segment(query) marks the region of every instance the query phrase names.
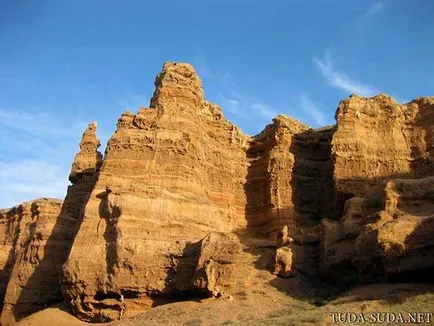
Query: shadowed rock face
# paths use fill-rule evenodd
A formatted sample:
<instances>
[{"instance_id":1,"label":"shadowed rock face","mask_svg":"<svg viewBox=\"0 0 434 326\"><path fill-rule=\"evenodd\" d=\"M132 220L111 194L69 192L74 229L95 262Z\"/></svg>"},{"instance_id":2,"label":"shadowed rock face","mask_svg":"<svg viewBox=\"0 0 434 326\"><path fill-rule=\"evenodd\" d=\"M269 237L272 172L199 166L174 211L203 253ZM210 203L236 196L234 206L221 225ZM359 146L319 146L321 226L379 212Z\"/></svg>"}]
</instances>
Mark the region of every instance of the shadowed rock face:
<instances>
[{"instance_id":1,"label":"shadowed rock face","mask_svg":"<svg viewBox=\"0 0 434 326\"><path fill-rule=\"evenodd\" d=\"M332 152L334 163L334 177L338 190L348 196L357 196L347 201L342 219L338 222L322 220L323 236L321 250L320 269L324 278L341 282L344 278L353 283L357 279L367 282L404 277L410 280L414 274L421 276L434 268L434 258L429 253L433 243L428 239L433 230L431 220L434 212L430 197L434 165L433 148L434 97L419 98L405 105L399 105L389 96L382 94L370 99L353 96L341 102L336 114L337 126L332 143Z\"/></svg>"},{"instance_id":2,"label":"shadowed rock face","mask_svg":"<svg viewBox=\"0 0 434 326\"><path fill-rule=\"evenodd\" d=\"M108 142L104 158L97 150L96 124L92 122L84 133L70 173L70 186L55 227L48 226L50 238L63 240L58 259L47 265L59 268L65 262L60 278L62 294L76 316L85 321L100 322L117 319L126 312L142 311L163 301L197 295L229 295L249 280L249 255L257 255L256 268L264 261L275 262L274 273L284 277L320 277L346 286L359 280L370 282L381 279L428 275L434 264L431 239L433 206L432 201L434 98L420 98L401 106L386 94L365 98L354 95L338 104L335 126L313 129L281 114L258 135L248 136L224 118L219 107L205 100L200 80L191 64L168 62L155 80L155 90L149 108L142 108L135 114L126 111L119 119L116 130ZM2 278L7 279L13 263L5 257ZM13 268L19 273L29 264L26 260ZM2 211L3 226L14 221ZM27 284L36 272L29 272L20 284ZM5 242L10 248L16 239L6 235ZM23 307L15 297L8 304ZM8 284L18 284L13 275ZM53 286L53 293L59 295L59 287ZM41 247L49 248L49 239ZM57 237L56 232L68 234Z\"/></svg>"},{"instance_id":3,"label":"shadowed rock face","mask_svg":"<svg viewBox=\"0 0 434 326\"><path fill-rule=\"evenodd\" d=\"M41 309L47 305L63 300L58 283L58 276L61 269L59 266L66 257L66 253L62 251L63 242L61 241L68 231L68 225L56 225L62 204L61 200L42 198L33 201L24 203L7 211L4 216L8 221L5 232L8 245L8 262L6 267L9 271L7 279L3 280L8 287L4 286L4 304L1 316L1 325L8 325L28 314ZM59 241L57 242L49 241L54 232Z\"/></svg>"}]
</instances>

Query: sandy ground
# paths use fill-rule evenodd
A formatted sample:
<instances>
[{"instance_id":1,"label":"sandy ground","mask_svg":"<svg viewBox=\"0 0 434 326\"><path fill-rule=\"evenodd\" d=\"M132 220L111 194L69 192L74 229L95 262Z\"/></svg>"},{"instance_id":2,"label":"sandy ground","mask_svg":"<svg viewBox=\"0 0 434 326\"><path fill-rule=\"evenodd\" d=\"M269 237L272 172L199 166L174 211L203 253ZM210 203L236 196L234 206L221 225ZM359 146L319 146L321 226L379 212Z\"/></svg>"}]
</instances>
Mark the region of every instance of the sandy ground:
<instances>
[{"instance_id":1,"label":"sandy ground","mask_svg":"<svg viewBox=\"0 0 434 326\"><path fill-rule=\"evenodd\" d=\"M401 312L405 318L409 312L434 312L434 284L380 284L360 286L323 305L308 299L292 297L270 284L267 286L241 290L231 299L224 298L177 302L156 307L147 312L131 318L127 318L108 324L113 326L130 325L244 325L336 325L332 319L332 313L337 312L363 314L367 320L371 313L388 313L396 315ZM76 319L61 305L57 305L34 314L20 321L17 325L45 326L50 325L90 325ZM385 322L372 323L368 320L367 324L374 324L389 325L394 324ZM433 325L434 321L430 323L421 323L421 325Z\"/></svg>"},{"instance_id":2,"label":"sandy ground","mask_svg":"<svg viewBox=\"0 0 434 326\"><path fill-rule=\"evenodd\" d=\"M131 311L127 310L123 319L105 325L127 326L152 325L280 325L339 325L333 322L331 314L337 312L363 314L367 316L372 312L406 313L411 312L434 312L434 284L376 284L359 286L338 296L335 288L326 283L321 283L318 277L302 275L290 278L277 277L270 272L270 259L274 254L274 250L260 244L249 243L248 245L256 248L243 256L242 268L238 271L239 277L230 297L200 299L190 298L190 300L160 305L143 312ZM52 325L64 326L91 325L74 318L63 304L59 304L38 312L20 321L17 325L47 326ZM419 325L434 325L432 322ZM389 325L384 322L380 325Z\"/></svg>"}]
</instances>

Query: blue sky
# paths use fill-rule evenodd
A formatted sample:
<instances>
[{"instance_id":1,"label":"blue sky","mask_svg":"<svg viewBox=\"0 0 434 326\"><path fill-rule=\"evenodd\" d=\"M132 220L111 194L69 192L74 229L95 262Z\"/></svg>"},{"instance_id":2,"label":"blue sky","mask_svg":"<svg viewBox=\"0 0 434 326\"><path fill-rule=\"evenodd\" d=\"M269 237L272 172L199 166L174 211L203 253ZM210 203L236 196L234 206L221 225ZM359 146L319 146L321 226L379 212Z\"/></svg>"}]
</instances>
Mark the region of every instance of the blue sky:
<instances>
[{"instance_id":1,"label":"blue sky","mask_svg":"<svg viewBox=\"0 0 434 326\"><path fill-rule=\"evenodd\" d=\"M67 177L83 131L89 121L98 120L100 138L104 146L114 129L118 116L128 108L135 112L139 106L147 106L154 89L154 78L166 60L193 63L202 79L206 98L222 106L226 117L248 134L256 134L279 113L284 113L314 127L334 123L334 113L340 100L355 92L367 97L384 91L402 102L420 96L434 95L434 0L323 0L249 1L231 0L205 1L118 1L86 0L64 1L60 0L30 1L0 0L0 207L6 207L41 196L64 197L68 183Z\"/></svg>"}]
</instances>

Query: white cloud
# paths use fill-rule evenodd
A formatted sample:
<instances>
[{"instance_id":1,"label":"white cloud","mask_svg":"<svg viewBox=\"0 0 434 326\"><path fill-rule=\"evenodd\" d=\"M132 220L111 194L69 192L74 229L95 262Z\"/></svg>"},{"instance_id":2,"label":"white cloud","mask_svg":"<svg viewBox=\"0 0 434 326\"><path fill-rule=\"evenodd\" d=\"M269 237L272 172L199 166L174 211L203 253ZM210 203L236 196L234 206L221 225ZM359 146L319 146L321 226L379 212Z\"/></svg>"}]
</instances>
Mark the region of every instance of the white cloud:
<instances>
[{"instance_id":1,"label":"white cloud","mask_svg":"<svg viewBox=\"0 0 434 326\"><path fill-rule=\"evenodd\" d=\"M22 111L21 113L14 110L8 110L0 109L0 125L26 133L36 135L39 137L67 137L76 136L78 132L83 131L87 124L83 121L78 120L74 121L70 121L66 124L53 116L45 112L39 112L31 113Z\"/></svg>"},{"instance_id":2,"label":"white cloud","mask_svg":"<svg viewBox=\"0 0 434 326\"><path fill-rule=\"evenodd\" d=\"M278 115L278 113L272 106L257 98L241 93L240 91L223 87L223 92L220 93L218 103L222 109L226 117L230 119L232 117L237 120L237 125L243 129L246 133L256 133L257 129L261 129L271 122L272 119Z\"/></svg>"},{"instance_id":3,"label":"white cloud","mask_svg":"<svg viewBox=\"0 0 434 326\"><path fill-rule=\"evenodd\" d=\"M196 56L194 60L193 65L195 67L196 71L202 79L210 76L212 75L212 73L204 57L202 56Z\"/></svg>"},{"instance_id":4,"label":"white cloud","mask_svg":"<svg viewBox=\"0 0 434 326\"><path fill-rule=\"evenodd\" d=\"M300 98L301 107L304 112L310 117L312 118L315 123L319 126L324 126L327 124L326 119L324 113L320 110L319 106L312 101L306 94L302 94Z\"/></svg>"},{"instance_id":5,"label":"white cloud","mask_svg":"<svg viewBox=\"0 0 434 326\"><path fill-rule=\"evenodd\" d=\"M251 103L251 108L256 111L254 112L256 113L262 117L270 120L277 116L278 114L275 110L268 105L267 104L259 103L253 103L252 105Z\"/></svg>"},{"instance_id":6,"label":"white cloud","mask_svg":"<svg viewBox=\"0 0 434 326\"><path fill-rule=\"evenodd\" d=\"M240 106L241 104L240 100L239 100L220 94L220 96L223 106L224 110L235 116L241 116L245 113Z\"/></svg>"},{"instance_id":7,"label":"white cloud","mask_svg":"<svg viewBox=\"0 0 434 326\"><path fill-rule=\"evenodd\" d=\"M375 0L364 14L363 16L365 17L372 16L379 13L380 12L385 8L385 1L377 0L376 2Z\"/></svg>"},{"instance_id":8,"label":"white cloud","mask_svg":"<svg viewBox=\"0 0 434 326\"><path fill-rule=\"evenodd\" d=\"M150 97L146 95L133 92L126 92L122 97L117 100L118 105L124 110L130 110L134 112L138 110L137 109L141 107L145 107L149 106L151 97Z\"/></svg>"},{"instance_id":9,"label":"white cloud","mask_svg":"<svg viewBox=\"0 0 434 326\"><path fill-rule=\"evenodd\" d=\"M68 182L68 171L58 165L44 161L36 160L22 160L10 162L0 161L0 207L7 208L19 204L19 203L41 197L53 197L63 199L66 193Z\"/></svg>"},{"instance_id":10,"label":"white cloud","mask_svg":"<svg viewBox=\"0 0 434 326\"><path fill-rule=\"evenodd\" d=\"M314 58L314 63L315 63L330 86L344 91L348 93L355 93L360 95L369 97L374 95L379 92L377 89L367 84L363 83L351 78L344 73L336 70L332 62L331 57L331 52L327 50L323 59Z\"/></svg>"}]
</instances>

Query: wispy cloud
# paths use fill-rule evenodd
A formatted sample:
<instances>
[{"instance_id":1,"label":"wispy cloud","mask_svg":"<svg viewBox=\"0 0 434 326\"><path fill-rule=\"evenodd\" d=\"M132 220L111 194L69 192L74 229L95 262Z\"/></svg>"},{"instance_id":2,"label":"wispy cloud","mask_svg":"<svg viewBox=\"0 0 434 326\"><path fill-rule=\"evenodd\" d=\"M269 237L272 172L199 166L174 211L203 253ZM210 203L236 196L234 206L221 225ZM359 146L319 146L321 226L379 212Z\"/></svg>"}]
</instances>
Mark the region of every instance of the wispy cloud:
<instances>
[{"instance_id":1,"label":"wispy cloud","mask_svg":"<svg viewBox=\"0 0 434 326\"><path fill-rule=\"evenodd\" d=\"M241 100L235 98L227 95L228 94L219 93L219 98L224 110L225 111L234 116L238 116L238 117L242 116L246 116L246 112L243 110Z\"/></svg>"},{"instance_id":2,"label":"wispy cloud","mask_svg":"<svg viewBox=\"0 0 434 326\"><path fill-rule=\"evenodd\" d=\"M68 171L63 170L59 165L37 160L24 160L20 161L0 161L0 199L0 207L9 207L18 204L23 201L31 200L40 197L54 197L62 199L65 195L66 190L68 183Z\"/></svg>"},{"instance_id":3,"label":"wispy cloud","mask_svg":"<svg viewBox=\"0 0 434 326\"><path fill-rule=\"evenodd\" d=\"M204 78L208 77L212 75L212 73L204 57L202 56L197 55L193 61L193 65L195 68L198 74L203 78Z\"/></svg>"},{"instance_id":4,"label":"wispy cloud","mask_svg":"<svg viewBox=\"0 0 434 326\"><path fill-rule=\"evenodd\" d=\"M124 110L128 109L129 110L136 111L139 107L148 106L150 102L150 96L143 94L132 92L126 92L122 97L117 100L117 104Z\"/></svg>"},{"instance_id":5,"label":"wispy cloud","mask_svg":"<svg viewBox=\"0 0 434 326\"><path fill-rule=\"evenodd\" d=\"M23 201L43 196L63 198L69 183L68 176L70 167L75 154L79 149L78 144L87 123L77 118L55 116L48 111L40 110L36 111L12 110L0 109L0 207L10 207Z\"/></svg>"},{"instance_id":6,"label":"wispy cloud","mask_svg":"<svg viewBox=\"0 0 434 326\"><path fill-rule=\"evenodd\" d=\"M50 114L46 112L30 112L11 110L0 109L0 126L11 128L29 134L33 134L39 137L67 137L76 136L78 132L86 127L87 123L78 119L75 121L69 121L68 128L65 128L65 124L60 121Z\"/></svg>"},{"instance_id":7,"label":"wispy cloud","mask_svg":"<svg viewBox=\"0 0 434 326\"><path fill-rule=\"evenodd\" d=\"M302 109L309 117L313 119L313 120L317 126L323 126L327 124L326 120L325 115L317 104L312 101L307 95L308 94L303 93L300 97L300 104Z\"/></svg>"},{"instance_id":8,"label":"wispy cloud","mask_svg":"<svg viewBox=\"0 0 434 326\"><path fill-rule=\"evenodd\" d=\"M278 113L270 106L266 104L262 103L253 103L252 105L251 103L251 108L256 111L256 113L263 117L263 118L270 119L270 120L278 115Z\"/></svg>"},{"instance_id":9,"label":"wispy cloud","mask_svg":"<svg viewBox=\"0 0 434 326\"><path fill-rule=\"evenodd\" d=\"M386 1L382 0L374 0L374 1L363 15L363 17L367 17L375 15L383 11L386 5Z\"/></svg>"},{"instance_id":10,"label":"wispy cloud","mask_svg":"<svg viewBox=\"0 0 434 326\"><path fill-rule=\"evenodd\" d=\"M207 82L212 83L216 97L209 99L217 103L221 107L226 118L233 121L245 132L249 134L255 134L264 127L271 122L272 119L278 115L277 110L269 103L265 100L257 96L252 95L241 88L234 75L226 69L213 67L207 64L206 60L202 57L198 56L195 60L195 67L199 75L205 83Z\"/></svg>"},{"instance_id":11,"label":"wispy cloud","mask_svg":"<svg viewBox=\"0 0 434 326\"><path fill-rule=\"evenodd\" d=\"M372 96L379 92L377 89L369 85L356 80L351 78L343 72L337 70L334 66L332 60L330 51L326 51L325 55L323 59L315 58L313 59L323 76L327 81L330 86L339 89L348 93L356 93L363 96Z\"/></svg>"},{"instance_id":12,"label":"wispy cloud","mask_svg":"<svg viewBox=\"0 0 434 326\"><path fill-rule=\"evenodd\" d=\"M236 120L238 125L246 132L251 134L255 133L266 125L271 122L272 119L278 115L278 111L273 106L258 98L247 94L238 90L234 90L233 86L233 82L231 82L231 88L227 88L223 85L222 90L219 94L218 98L218 102L227 118ZM228 77L226 73L225 79Z\"/></svg>"}]
</instances>

